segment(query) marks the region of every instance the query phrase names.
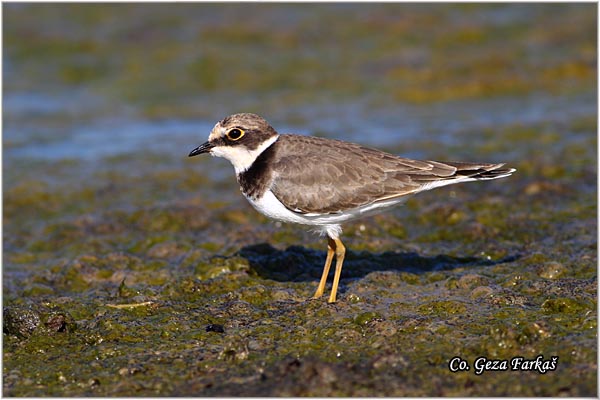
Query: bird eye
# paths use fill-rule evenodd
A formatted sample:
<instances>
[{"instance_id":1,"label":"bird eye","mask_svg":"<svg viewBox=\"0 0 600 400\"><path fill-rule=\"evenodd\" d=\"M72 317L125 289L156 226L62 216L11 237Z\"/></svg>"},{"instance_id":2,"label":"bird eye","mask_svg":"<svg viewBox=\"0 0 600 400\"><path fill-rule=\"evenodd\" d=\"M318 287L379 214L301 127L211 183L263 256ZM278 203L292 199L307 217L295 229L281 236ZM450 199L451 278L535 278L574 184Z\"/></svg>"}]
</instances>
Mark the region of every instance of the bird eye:
<instances>
[{"instance_id":1,"label":"bird eye","mask_svg":"<svg viewBox=\"0 0 600 400\"><path fill-rule=\"evenodd\" d=\"M226 135L229 139L234 141L238 140L244 135L244 131L238 128L233 128L226 133Z\"/></svg>"}]
</instances>

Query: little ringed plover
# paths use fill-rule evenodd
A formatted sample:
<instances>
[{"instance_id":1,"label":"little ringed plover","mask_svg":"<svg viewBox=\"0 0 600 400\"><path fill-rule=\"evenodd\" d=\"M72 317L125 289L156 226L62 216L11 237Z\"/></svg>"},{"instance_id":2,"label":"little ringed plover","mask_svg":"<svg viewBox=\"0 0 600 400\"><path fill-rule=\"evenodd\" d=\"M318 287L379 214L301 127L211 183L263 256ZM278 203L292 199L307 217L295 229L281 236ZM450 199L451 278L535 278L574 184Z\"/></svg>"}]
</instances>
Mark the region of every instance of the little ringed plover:
<instances>
[{"instance_id":1,"label":"little ringed plover","mask_svg":"<svg viewBox=\"0 0 600 400\"><path fill-rule=\"evenodd\" d=\"M318 298L323 295L332 259L336 255L336 265L332 289L328 302L335 302L346 248L340 239L341 224L347 221L381 212L404 201L411 195L439 187L462 182L499 179L511 175L516 169L503 167L504 163L478 163L423 161L403 158L357 144L337 140L290 134L279 134L263 117L248 113L230 115L218 122L211 131L207 142L188 153L190 157L205 153L228 159L233 165L241 191L256 210L269 217L277 220L313 226L328 239L328 251L321 279L313 298Z\"/></svg>"}]
</instances>

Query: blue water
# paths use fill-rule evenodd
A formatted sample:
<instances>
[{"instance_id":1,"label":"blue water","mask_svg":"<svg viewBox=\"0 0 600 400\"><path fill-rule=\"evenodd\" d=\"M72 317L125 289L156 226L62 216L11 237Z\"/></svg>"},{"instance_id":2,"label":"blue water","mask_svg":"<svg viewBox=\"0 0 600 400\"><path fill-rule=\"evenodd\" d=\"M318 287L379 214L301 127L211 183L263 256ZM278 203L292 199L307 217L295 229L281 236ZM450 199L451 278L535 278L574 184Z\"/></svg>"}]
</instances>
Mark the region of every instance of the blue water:
<instances>
[{"instance_id":1,"label":"blue water","mask_svg":"<svg viewBox=\"0 0 600 400\"><path fill-rule=\"evenodd\" d=\"M3 140L5 160L30 158L53 161L67 159L95 161L114 156L150 152L171 157L186 157L190 150L205 141L214 124L225 115L215 115L214 120L186 119L150 119L138 116L132 112L116 117L94 111L102 107L103 99L79 93L54 95L24 92L5 94ZM418 140L427 140L446 145L456 145L460 132L474 132L473 140L478 140L476 132L502 125L548 123L559 122L595 113L597 106L594 94L556 97L538 95L514 98L498 98L481 101L456 101L419 106L383 107L374 108L358 103L337 105L329 107L307 107L301 110L294 110L296 115L302 115L306 123L301 126L272 122L281 133L317 134L377 147L392 147Z\"/></svg>"}]
</instances>

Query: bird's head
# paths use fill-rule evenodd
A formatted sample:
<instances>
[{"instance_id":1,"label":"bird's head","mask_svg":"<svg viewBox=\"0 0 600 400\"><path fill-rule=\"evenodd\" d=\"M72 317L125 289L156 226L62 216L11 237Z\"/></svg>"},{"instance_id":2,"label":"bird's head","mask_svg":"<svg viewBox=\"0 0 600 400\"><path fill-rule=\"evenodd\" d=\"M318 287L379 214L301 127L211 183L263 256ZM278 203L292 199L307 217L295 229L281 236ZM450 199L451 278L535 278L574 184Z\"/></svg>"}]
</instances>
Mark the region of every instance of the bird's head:
<instances>
[{"instance_id":1,"label":"bird's head","mask_svg":"<svg viewBox=\"0 0 600 400\"><path fill-rule=\"evenodd\" d=\"M233 165L237 174L243 172L248 169L259 155L277 139L278 134L272 126L264 119L256 114L245 113L231 115L223 119L217 123L209 134L208 141L194 149L189 153L189 157L205 153L209 153L214 156L222 157L228 159Z\"/></svg>"}]
</instances>

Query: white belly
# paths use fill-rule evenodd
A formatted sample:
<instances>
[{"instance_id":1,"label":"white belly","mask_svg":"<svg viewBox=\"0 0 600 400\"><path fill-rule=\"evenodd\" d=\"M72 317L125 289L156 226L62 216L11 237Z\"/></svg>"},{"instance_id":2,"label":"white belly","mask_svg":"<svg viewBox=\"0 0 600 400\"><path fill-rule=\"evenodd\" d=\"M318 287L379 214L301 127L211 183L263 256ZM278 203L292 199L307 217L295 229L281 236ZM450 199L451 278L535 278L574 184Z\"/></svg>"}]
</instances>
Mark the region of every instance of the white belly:
<instances>
[{"instance_id":1,"label":"white belly","mask_svg":"<svg viewBox=\"0 0 600 400\"><path fill-rule=\"evenodd\" d=\"M254 208L265 216L281 221L314 226L319 226L323 227L322 231L338 236L341 232L340 224L347 221L379 213L390 207L398 204L404 201L409 196L402 196L402 198L395 198L383 202L375 203L345 211L342 213L320 214L314 213L308 213L304 214L291 211L280 202L269 189L261 198L254 200L248 197L247 198Z\"/></svg>"}]
</instances>

